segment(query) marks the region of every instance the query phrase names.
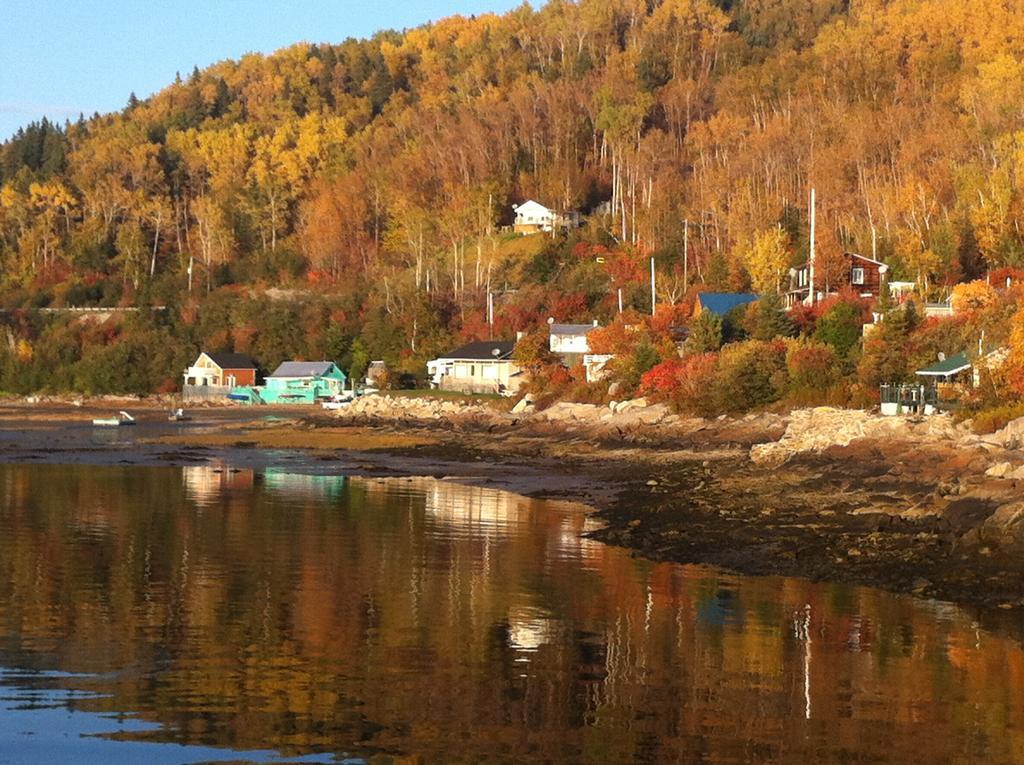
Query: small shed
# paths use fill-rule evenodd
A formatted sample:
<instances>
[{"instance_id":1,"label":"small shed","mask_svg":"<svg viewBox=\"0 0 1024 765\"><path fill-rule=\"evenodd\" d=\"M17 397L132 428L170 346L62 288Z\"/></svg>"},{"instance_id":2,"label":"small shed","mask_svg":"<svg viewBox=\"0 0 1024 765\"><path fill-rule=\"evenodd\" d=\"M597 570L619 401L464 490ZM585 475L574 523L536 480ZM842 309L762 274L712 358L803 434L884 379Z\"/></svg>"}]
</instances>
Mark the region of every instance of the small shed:
<instances>
[{"instance_id":1,"label":"small shed","mask_svg":"<svg viewBox=\"0 0 1024 765\"><path fill-rule=\"evenodd\" d=\"M960 377L973 367L965 351L948 357L941 353L937 362L914 372L921 382L913 384L887 384L881 386L881 414L886 415L910 414L931 415L950 405L949 398L954 383L964 382ZM945 385L949 387L943 392Z\"/></svg>"},{"instance_id":2,"label":"small shed","mask_svg":"<svg viewBox=\"0 0 1024 765\"><path fill-rule=\"evenodd\" d=\"M369 364L365 376L365 381L366 385L380 388L386 380L389 371L387 366L383 360L372 360Z\"/></svg>"},{"instance_id":3,"label":"small shed","mask_svg":"<svg viewBox=\"0 0 1024 765\"><path fill-rule=\"evenodd\" d=\"M285 361L267 378L265 387L259 392L260 398L266 403L289 403L308 404L340 394L344 388L346 376L332 361Z\"/></svg>"}]
</instances>

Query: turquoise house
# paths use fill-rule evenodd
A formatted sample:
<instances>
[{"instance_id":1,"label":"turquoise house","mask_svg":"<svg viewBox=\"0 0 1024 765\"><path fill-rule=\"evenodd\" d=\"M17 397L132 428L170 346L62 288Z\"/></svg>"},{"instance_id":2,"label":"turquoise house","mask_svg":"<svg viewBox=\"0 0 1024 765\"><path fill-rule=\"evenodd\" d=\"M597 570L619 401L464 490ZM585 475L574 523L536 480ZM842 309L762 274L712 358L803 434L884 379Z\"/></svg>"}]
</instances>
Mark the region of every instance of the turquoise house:
<instances>
[{"instance_id":1,"label":"turquoise house","mask_svg":"<svg viewBox=\"0 0 1024 765\"><path fill-rule=\"evenodd\" d=\"M288 361L282 363L271 375L266 378L264 386L239 388L232 391L230 398L251 403L278 404L313 404L320 400L342 393L347 377L332 361Z\"/></svg>"}]
</instances>

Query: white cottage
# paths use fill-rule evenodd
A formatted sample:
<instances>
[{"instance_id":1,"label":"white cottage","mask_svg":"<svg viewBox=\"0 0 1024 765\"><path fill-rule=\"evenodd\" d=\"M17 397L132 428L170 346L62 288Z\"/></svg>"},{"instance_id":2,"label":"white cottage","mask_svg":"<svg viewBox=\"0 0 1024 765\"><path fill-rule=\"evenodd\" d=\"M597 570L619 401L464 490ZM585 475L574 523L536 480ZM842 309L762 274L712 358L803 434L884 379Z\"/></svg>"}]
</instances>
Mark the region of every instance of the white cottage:
<instances>
[{"instance_id":1,"label":"white cottage","mask_svg":"<svg viewBox=\"0 0 1024 765\"><path fill-rule=\"evenodd\" d=\"M470 343L426 363L432 387L467 393L499 393L510 396L516 393L522 379L520 369L512 358L515 343L511 341L480 341Z\"/></svg>"},{"instance_id":2,"label":"white cottage","mask_svg":"<svg viewBox=\"0 0 1024 765\"><path fill-rule=\"evenodd\" d=\"M583 355L590 353L588 334L599 326L596 320L589 324L574 324L556 323L553 319L549 319L549 350L553 353L560 355L568 366L578 363Z\"/></svg>"},{"instance_id":3,"label":"white cottage","mask_svg":"<svg viewBox=\"0 0 1024 765\"><path fill-rule=\"evenodd\" d=\"M565 228L579 226L579 214L575 212L561 214L533 200L529 200L519 205L512 205L515 216L513 230L518 233L529 234L544 232L550 232L558 228Z\"/></svg>"}]
</instances>

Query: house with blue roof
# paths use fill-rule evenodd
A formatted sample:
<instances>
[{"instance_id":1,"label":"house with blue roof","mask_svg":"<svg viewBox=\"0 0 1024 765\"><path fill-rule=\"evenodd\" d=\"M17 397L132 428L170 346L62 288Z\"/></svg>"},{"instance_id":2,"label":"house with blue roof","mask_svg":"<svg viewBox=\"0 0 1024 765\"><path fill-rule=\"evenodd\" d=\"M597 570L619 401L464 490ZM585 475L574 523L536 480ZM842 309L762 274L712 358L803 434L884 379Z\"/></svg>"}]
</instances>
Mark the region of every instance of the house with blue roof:
<instances>
[{"instance_id":1,"label":"house with blue roof","mask_svg":"<svg viewBox=\"0 0 1024 765\"><path fill-rule=\"evenodd\" d=\"M749 304L758 300L758 295L750 293L734 293L700 292L697 296L694 312L695 319L704 311L708 311L723 318L730 311L737 307Z\"/></svg>"}]
</instances>

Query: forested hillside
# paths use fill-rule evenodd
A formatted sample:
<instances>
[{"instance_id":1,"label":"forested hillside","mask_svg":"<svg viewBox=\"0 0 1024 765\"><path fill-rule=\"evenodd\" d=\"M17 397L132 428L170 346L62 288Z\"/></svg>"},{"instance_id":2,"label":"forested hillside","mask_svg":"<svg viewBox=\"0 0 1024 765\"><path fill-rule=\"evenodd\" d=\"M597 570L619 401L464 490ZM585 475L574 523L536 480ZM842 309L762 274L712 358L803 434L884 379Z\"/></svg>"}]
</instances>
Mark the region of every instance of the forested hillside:
<instances>
[{"instance_id":1,"label":"forested hillside","mask_svg":"<svg viewBox=\"0 0 1024 765\"><path fill-rule=\"evenodd\" d=\"M0 147L0 248L7 341L0 352L0 388L116 389L123 381L102 378L116 364L136 365L132 389L170 386L197 345L254 353L268 366L287 356L330 356L351 367L380 356L411 370L453 341L534 328L550 314L566 321L612 318L621 287L628 305L647 311L646 259L655 256L661 303L681 303L694 284L772 292L781 287L789 266L807 256L807 192L818 189L818 250L826 277L845 248L888 262L893 278L916 282L923 297L936 298L956 283L1024 260L1024 0L552 0L536 11L525 5L503 16L455 17L418 29L332 44L306 44L191 71L146 101L131 97L125 110L64 125L34 124ZM511 205L529 198L589 216L572 236L516 241L500 229L511 222ZM46 305L169 305L164 313L101 326L19 310ZM496 327L485 326L487 291L496 293ZM688 285L681 268L684 226L689 240Z\"/></svg>"}]
</instances>

